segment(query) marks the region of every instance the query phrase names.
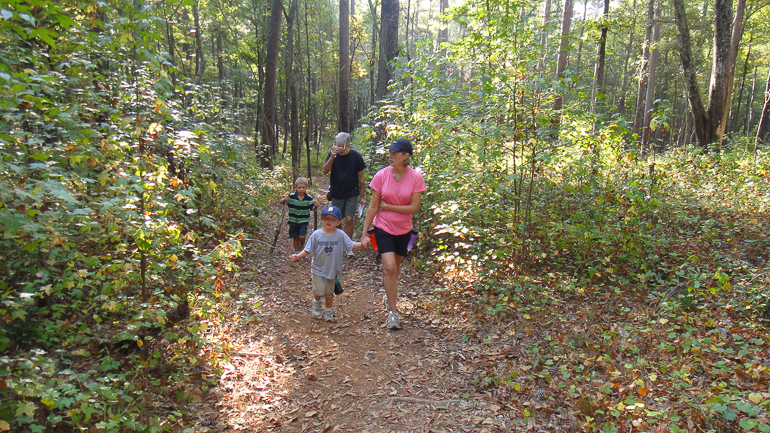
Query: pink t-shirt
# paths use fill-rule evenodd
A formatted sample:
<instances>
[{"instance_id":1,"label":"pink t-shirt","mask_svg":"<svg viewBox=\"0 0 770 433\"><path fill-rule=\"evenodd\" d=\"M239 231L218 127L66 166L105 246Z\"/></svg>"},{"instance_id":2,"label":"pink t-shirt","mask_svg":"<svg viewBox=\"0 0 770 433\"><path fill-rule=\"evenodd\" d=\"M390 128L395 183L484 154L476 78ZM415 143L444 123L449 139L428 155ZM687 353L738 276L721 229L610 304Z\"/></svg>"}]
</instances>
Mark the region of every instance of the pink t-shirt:
<instances>
[{"instance_id":1,"label":"pink t-shirt","mask_svg":"<svg viewBox=\"0 0 770 433\"><path fill-rule=\"evenodd\" d=\"M378 171L370 183L370 187L380 194L380 199L390 205L410 205L413 192L422 192L426 191L423 174L407 166L407 173L400 182L396 182L392 174L392 166L387 167ZM410 232L413 227L411 214L402 214L387 210L381 210L374 216L373 225L393 235L401 235Z\"/></svg>"}]
</instances>

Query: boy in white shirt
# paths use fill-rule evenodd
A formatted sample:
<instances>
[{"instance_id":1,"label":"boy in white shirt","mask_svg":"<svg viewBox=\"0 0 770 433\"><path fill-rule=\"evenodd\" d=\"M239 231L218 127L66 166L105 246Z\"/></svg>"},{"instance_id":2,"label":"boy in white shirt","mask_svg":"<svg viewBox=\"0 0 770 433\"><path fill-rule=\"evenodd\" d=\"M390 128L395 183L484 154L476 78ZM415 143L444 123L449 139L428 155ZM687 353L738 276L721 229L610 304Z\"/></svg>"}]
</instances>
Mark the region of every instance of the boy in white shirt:
<instances>
[{"instance_id":1,"label":"boy in white shirt","mask_svg":"<svg viewBox=\"0 0 770 433\"><path fill-rule=\"evenodd\" d=\"M362 247L361 242L353 242L346 233L338 228L342 218L340 209L334 206L327 206L322 209L322 228L315 230L308 239L303 250L288 257L294 262L312 254L311 272L313 291L314 296L311 302L311 313L313 318L321 318L321 299L324 298L325 308L323 314L323 319L328 322L333 322L333 305L335 278L342 274L342 266L343 254Z\"/></svg>"}]
</instances>

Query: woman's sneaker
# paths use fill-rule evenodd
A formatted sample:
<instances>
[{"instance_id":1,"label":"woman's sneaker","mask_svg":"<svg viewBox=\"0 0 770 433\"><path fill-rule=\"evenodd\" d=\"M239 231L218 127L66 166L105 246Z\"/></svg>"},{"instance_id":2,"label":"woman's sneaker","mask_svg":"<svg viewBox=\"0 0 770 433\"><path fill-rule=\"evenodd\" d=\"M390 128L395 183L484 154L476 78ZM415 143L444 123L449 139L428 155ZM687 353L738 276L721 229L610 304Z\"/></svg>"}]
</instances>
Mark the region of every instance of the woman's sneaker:
<instances>
[{"instance_id":1,"label":"woman's sneaker","mask_svg":"<svg viewBox=\"0 0 770 433\"><path fill-rule=\"evenodd\" d=\"M324 321L328 322L332 322L334 317L332 308L325 308L325 310L323 316Z\"/></svg>"},{"instance_id":2,"label":"woman's sneaker","mask_svg":"<svg viewBox=\"0 0 770 433\"><path fill-rule=\"evenodd\" d=\"M322 314L321 308L321 304L320 300L316 300L314 297L311 301L311 314L313 318L317 319L321 318Z\"/></svg>"},{"instance_id":3,"label":"woman's sneaker","mask_svg":"<svg viewBox=\"0 0 770 433\"><path fill-rule=\"evenodd\" d=\"M387 317L385 324L388 329L399 329L400 327L400 317L399 313L392 311L390 311Z\"/></svg>"}]
</instances>

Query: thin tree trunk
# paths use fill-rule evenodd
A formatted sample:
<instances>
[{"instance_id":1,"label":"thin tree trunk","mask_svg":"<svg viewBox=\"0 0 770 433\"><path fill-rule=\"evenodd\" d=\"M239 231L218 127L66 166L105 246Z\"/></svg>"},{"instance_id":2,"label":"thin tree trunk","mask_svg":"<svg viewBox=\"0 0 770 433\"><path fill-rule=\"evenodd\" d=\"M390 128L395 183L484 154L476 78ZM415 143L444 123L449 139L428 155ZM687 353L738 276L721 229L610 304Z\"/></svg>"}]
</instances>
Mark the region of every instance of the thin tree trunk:
<instances>
[{"instance_id":1,"label":"thin tree trunk","mask_svg":"<svg viewBox=\"0 0 770 433\"><path fill-rule=\"evenodd\" d=\"M440 26L438 33L437 44L440 49L442 43L448 42L448 23L444 15L446 11L449 7L449 0L439 0ZM551 0L546 0L549 2ZM545 44L542 45L545 46Z\"/></svg>"},{"instance_id":2,"label":"thin tree trunk","mask_svg":"<svg viewBox=\"0 0 770 433\"><path fill-rule=\"evenodd\" d=\"M369 59L369 72L370 94L370 104L374 104L376 96L376 89L377 81L375 78L376 65L378 64L378 56L375 54L378 53L378 36L380 32L378 24L378 17L377 12L372 0L368 0L369 8L372 21L372 34L371 53Z\"/></svg>"},{"instance_id":3,"label":"thin tree trunk","mask_svg":"<svg viewBox=\"0 0 770 433\"><path fill-rule=\"evenodd\" d=\"M770 138L770 72L769 70L765 93L765 101L759 123L756 139L757 144L766 144ZM755 151L756 153L756 146Z\"/></svg>"},{"instance_id":4,"label":"thin tree trunk","mask_svg":"<svg viewBox=\"0 0 770 433\"><path fill-rule=\"evenodd\" d=\"M751 123L753 122L754 108L754 104L756 92L757 78L757 70L758 68L755 64L754 69L752 83L752 88L751 92L747 106L747 111L746 120L744 126L743 134L748 135L751 128Z\"/></svg>"},{"instance_id":5,"label":"thin tree trunk","mask_svg":"<svg viewBox=\"0 0 770 433\"><path fill-rule=\"evenodd\" d=\"M543 14L541 30L541 47L543 50L543 54L540 61L540 68L542 68L545 63L547 59L548 52L547 47L547 40L549 29L549 22L551 6L551 0L545 0ZM446 1L448 4L448 0L441 0L442 2Z\"/></svg>"},{"instance_id":6,"label":"thin tree trunk","mask_svg":"<svg viewBox=\"0 0 770 433\"><path fill-rule=\"evenodd\" d=\"M691 48L690 31L685 12L684 0L672 0L674 7L680 57L683 69L688 99L693 116L693 124L698 141L702 147L714 142L716 137L716 128L711 128L711 122L709 122L709 116L702 101L699 87L696 66L693 60Z\"/></svg>"},{"instance_id":7,"label":"thin tree trunk","mask_svg":"<svg viewBox=\"0 0 770 433\"><path fill-rule=\"evenodd\" d=\"M283 8L281 0L271 0L271 10L267 44L267 52L265 72L265 94L263 107L260 162L263 168L272 168L273 162L271 153L277 144L275 132L276 119L277 91L276 77L277 73L278 50L280 41L280 35L282 8Z\"/></svg>"},{"instance_id":8,"label":"thin tree trunk","mask_svg":"<svg viewBox=\"0 0 770 433\"><path fill-rule=\"evenodd\" d=\"M398 26L399 4L398 0L383 0L381 6L381 21L380 54L378 64L378 72L376 92L376 98L381 99L387 92L387 88L394 74L395 65L393 64L398 56Z\"/></svg>"},{"instance_id":9,"label":"thin tree trunk","mask_svg":"<svg viewBox=\"0 0 770 433\"><path fill-rule=\"evenodd\" d=\"M299 175L301 162L301 144L299 134L298 95L296 71L294 65L295 52L294 45L295 38L294 33L295 28L294 24L296 20L298 12L298 4L297 0L292 0L287 19L287 37L286 54L287 60L286 77L288 86L289 108L289 120L292 174L292 179L296 179Z\"/></svg>"},{"instance_id":10,"label":"thin tree trunk","mask_svg":"<svg viewBox=\"0 0 770 433\"><path fill-rule=\"evenodd\" d=\"M746 85L746 80L749 67L749 61L751 53L753 40L753 34L749 42L742 75L741 76L741 81L739 93L735 110L732 110L732 123L730 131L736 132L739 128L739 121L743 100L743 96ZM747 114L744 118L748 117L748 112Z\"/></svg>"},{"instance_id":11,"label":"thin tree trunk","mask_svg":"<svg viewBox=\"0 0 770 433\"><path fill-rule=\"evenodd\" d=\"M339 42L338 46L339 76L338 120L338 132L351 132L350 125L350 40L349 11L350 7L349 0L340 0L339 5Z\"/></svg>"},{"instance_id":12,"label":"thin tree trunk","mask_svg":"<svg viewBox=\"0 0 770 433\"><path fill-rule=\"evenodd\" d=\"M626 98L628 83L628 68L635 36L636 20L636 13L634 12L633 20L631 25L630 38L625 54L623 71L622 76L621 94L620 101L618 105L620 114L625 117L626 111ZM636 0L633 0L632 10L636 12Z\"/></svg>"},{"instance_id":13,"label":"thin tree trunk","mask_svg":"<svg viewBox=\"0 0 770 433\"><path fill-rule=\"evenodd\" d=\"M737 62L738 50L743 31L743 20L745 12L745 0L738 0L735 16L733 17L731 25L731 31L729 43L728 56L725 67L724 90L722 114L717 131L718 136L721 138L724 134L726 128L733 89L733 85L735 73L735 66ZM729 11L732 16L732 9ZM721 10L721 8L716 9Z\"/></svg>"},{"instance_id":14,"label":"thin tree trunk","mask_svg":"<svg viewBox=\"0 0 770 433\"><path fill-rule=\"evenodd\" d=\"M652 44L650 48L650 57L649 76L647 82L647 86L644 111L644 119L642 145L642 149L650 149L651 123L656 80L656 71L659 57L660 23L661 8L660 3L656 6L652 39Z\"/></svg>"},{"instance_id":15,"label":"thin tree trunk","mask_svg":"<svg viewBox=\"0 0 770 433\"><path fill-rule=\"evenodd\" d=\"M218 72L218 76L220 91L220 96L223 110L228 107L227 99L228 95L226 83L226 74L223 51L223 40L221 32L219 32L216 37L217 66Z\"/></svg>"},{"instance_id":16,"label":"thin tree trunk","mask_svg":"<svg viewBox=\"0 0 770 433\"><path fill-rule=\"evenodd\" d=\"M571 24L573 8L573 0L565 0L562 22L560 48L558 56L556 73L555 75L557 80L562 80L566 69L569 52L568 48L569 42L569 36ZM554 110L557 111L557 119L556 123L558 124L560 120L560 115L558 114L563 108L563 94L560 93L555 96Z\"/></svg>"},{"instance_id":17,"label":"thin tree trunk","mask_svg":"<svg viewBox=\"0 0 770 433\"><path fill-rule=\"evenodd\" d=\"M577 58L575 70L578 71L576 79L576 85L579 85L582 78L583 73L582 62L582 56L583 42L586 25L587 10L587 6L588 0L584 1L584 11L580 27L580 34L579 39L580 41L578 47Z\"/></svg>"},{"instance_id":18,"label":"thin tree trunk","mask_svg":"<svg viewBox=\"0 0 770 433\"><path fill-rule=\"evenodd\" d=\"M606 57L606 43L608 28L606 21L607 21L609 12L609 0L604 0L604 8L603 19L597 51L597 59L595 65L595 69L594 80L592 88L591 110L595 115L598 95L603 92Z\"/></svg>"},{"instance_id":19,"label":"thin tree trunk","mask_svg":"<svg viewBox=\"0 0 770 433\"><path fill-rule=\"evenodd\" d=\"M309 29L308 22L309 18L307 1L302 3L305 10L304 18L305 30L305 48L307 55L306 73L307 83L306 94L307 92L305 125L306 133L305 140L307 172L307 179L312 183L311 148L311 137L313 133L314 124L313 119L313 113L316 108L312 101L314 95L314 91L311 67L311 60L309 36Z\"/></svg>"},{"instance_id":20,"label":"thin tree trunk","mask_svg":"<svg viewBox=\"0 0 770 433\"><path fill-rule=\"evenodd\" d=\"M641 139L640 135L643 123L644 115L644 104L647 85L647 73L650 54L650 49L652 37L655 6L655 0L649 0L647 20L641 60L640 64L634 120L632 128L632 133Z\"/></svg>"},{"instance_id":21,"label":"thin tree trunk","mask_svg":"<svg viewBox=\"0 0 770 433\"><path fill-rule=\"evenodd\" d=\"M202 33L200 25L199 4L198 0L196 0L193 6L193 11L195 34L196 47L195 50L196 54L195 63L195 74L193 78L192 86L194 87L200 84L205 68L206 63L202 39ZM192 102L192 91L187 95L185 107L189 107Z\"/></svg>"}]
</instances>

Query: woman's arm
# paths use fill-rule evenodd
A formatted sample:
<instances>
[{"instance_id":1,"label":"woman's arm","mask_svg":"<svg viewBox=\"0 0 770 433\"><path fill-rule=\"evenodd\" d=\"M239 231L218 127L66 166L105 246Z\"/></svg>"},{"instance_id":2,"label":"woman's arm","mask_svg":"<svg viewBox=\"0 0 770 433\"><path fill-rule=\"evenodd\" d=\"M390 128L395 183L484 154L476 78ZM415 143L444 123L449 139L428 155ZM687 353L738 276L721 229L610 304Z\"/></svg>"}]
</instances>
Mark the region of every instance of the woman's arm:
<instances>
[{"instance_id":1,"label":"woman's arm","mask_svg":"<svg viewBox=\"0 0 770 433\"><path fill-rule=\"evenodd\" d=\"M379 210L386 210L398 213L405 214L415 214L419 209L421 198L422 192L413 192L411 196L410 203L409 205L394 205L388 204L383 201L380 202Z\"/></svg>"},{"instance_id":2,"label":"woman's arm","mask_svg":"<svg viewBox=\"0 0 770 433\"><path fill-rule=\"evenodd\" d=\"M368 232L371 227L373 220L375 216L379 211L380 203L380 193L372 189L372 193L370 203L368 207L365 219L361 241L361 242L365 247L369 242Z\"/></svg>"}]
</instances>

